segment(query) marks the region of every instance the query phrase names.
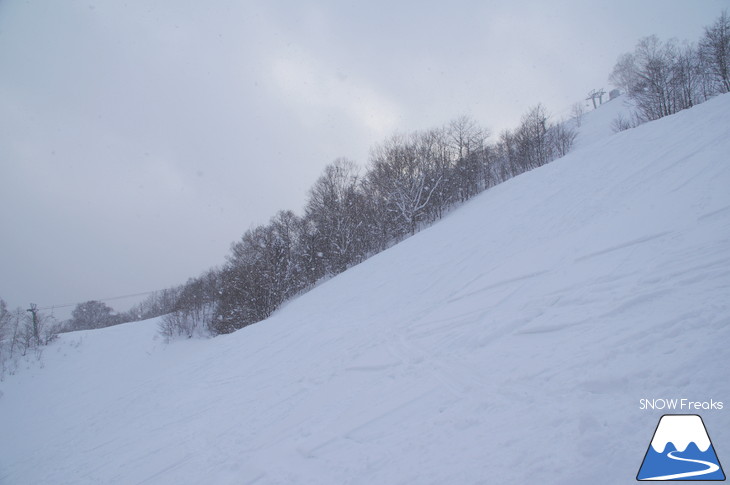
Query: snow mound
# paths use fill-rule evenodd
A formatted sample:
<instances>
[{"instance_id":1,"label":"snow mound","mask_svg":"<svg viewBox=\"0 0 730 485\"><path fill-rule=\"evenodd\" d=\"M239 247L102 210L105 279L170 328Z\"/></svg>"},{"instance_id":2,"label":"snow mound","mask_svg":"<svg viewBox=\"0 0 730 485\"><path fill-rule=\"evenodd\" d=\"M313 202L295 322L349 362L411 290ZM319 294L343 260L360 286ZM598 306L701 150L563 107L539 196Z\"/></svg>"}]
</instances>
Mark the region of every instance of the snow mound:
<instances>
[{"instance_id":1,"label":"snow mound","mask_svg":"<svg viewBox=\"0 0 730 485\"><path fill-rule=\"evenodd\" d=\"M0 482L7 484L188 483L275 484L518 483L555 484L626 483L633 481L661 411L640 411L641 398L729 399L730 383L726 374L730 336L730 96L726 95L671 117L586 144L568 156L487 191L430 228L334 278L288 304L269 319L225 337L163 344L155 335L155 321L66 335L46 350L45 367L26 370L0 384ZM730 452L730 413L709 410L702 415L720 455Z\"/></svg>"}]
</instances>

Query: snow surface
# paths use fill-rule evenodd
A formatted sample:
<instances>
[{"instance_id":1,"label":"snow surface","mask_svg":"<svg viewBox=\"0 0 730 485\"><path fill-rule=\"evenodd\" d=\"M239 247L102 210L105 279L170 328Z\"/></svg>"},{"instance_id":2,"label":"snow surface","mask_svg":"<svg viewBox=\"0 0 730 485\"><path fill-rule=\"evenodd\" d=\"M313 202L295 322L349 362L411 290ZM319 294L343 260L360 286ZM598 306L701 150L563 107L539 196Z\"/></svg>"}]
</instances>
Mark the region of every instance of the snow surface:
<instances>
[{"instance_id":1,"label":"snow surface","mask_svg":"<svg viewBox=\"0 0 730 485\"><path fill-rule=\"evenodd\" d=\"M634 105L625 95L621 95L611 100L607 101L596 109L588 111L583 117L579 127L573 118L568 125L577 131L577 136L574 142L574 148L579 148L590 145L598 141L606 138L614 134L612 123L621 115L624 119L629 120L631 119L630 113Z\"/></svg>"},{"instance_id":2,"label":"snow surface","mask_svg":"<svg viewBox=\"0 0 730 485\"><path fill-rule=\"evenodd\" d=\"M156 336L156 320L66 335L45 351L43 368L33 365L0 383L0 484L190 483L253 484L597 484L632 483L662 411L639 410L639 399L668 398L725 401L725 409L702 412L719 457L730 456L730 350L730 96L726 95L679 114L585 144L566 157L485 192L432 227L323 284L290 303L266 321L221 338L164 343ZM588 116L609 118L601 108Z\"/></svg>"}]
</instances>

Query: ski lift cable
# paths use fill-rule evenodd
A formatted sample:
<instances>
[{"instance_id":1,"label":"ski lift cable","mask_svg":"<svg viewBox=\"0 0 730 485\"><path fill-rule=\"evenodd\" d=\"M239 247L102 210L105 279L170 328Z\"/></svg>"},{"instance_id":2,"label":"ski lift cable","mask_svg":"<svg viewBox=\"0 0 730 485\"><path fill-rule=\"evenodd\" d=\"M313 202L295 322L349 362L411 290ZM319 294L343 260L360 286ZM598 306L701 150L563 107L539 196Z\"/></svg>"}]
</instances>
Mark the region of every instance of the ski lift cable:
<instances>
[{"instance_id":1,"label":"ski lift cable","mask_svg":"<svg viewBox=\"0 0 730 485\"><path fill-rule=\"evenodd\" d=\"M90 300L88 301L97 301L104 302L117 300L148 295L154 293L160 290L154 290L150 291L138 293L119 296ZM41 308L38 310L50 310L71 307L78 305L78 303L68 303L66 304L54 305Z\"/></svg>"}]
</instances>

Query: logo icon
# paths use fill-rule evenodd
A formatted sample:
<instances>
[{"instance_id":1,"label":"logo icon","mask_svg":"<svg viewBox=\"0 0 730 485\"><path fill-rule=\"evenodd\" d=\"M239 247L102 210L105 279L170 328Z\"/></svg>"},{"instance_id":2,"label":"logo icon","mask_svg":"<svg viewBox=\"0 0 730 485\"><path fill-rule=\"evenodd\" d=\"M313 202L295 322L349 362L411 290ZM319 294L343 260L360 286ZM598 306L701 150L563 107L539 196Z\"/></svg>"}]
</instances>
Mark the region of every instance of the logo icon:
<instances>
[{"instance_id":1,"label":"logo icon","mask_svg":"<svg viewBox=\"0 0 730 485\"><path fill-rule=\"evenodd\" d=\"M661 417L636 478L640 481L666 481L673 480L682 481L686 480L701 481L722 481L726 478L702 419L699 415L674 415L668 414Z\"/></svg>"}]
</instances>

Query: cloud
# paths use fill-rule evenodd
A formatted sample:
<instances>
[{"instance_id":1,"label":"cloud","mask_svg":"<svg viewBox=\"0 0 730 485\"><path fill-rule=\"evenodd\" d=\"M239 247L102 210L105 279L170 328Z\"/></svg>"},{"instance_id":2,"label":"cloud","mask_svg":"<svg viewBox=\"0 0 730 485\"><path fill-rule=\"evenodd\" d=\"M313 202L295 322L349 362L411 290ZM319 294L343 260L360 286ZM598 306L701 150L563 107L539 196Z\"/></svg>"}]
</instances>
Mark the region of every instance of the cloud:
<instances>
[{"instance_id":1,"label":"cloud","mask_svg":"<svg viewBox=\"0 0 730 485\"><path fill-rule=\"evenodd\" d=\"M271 62L270 72L276 88L287 102L297 113L302 123L322 122L324 118L331 117L338 118L344 116L361 129L367 131L372 135L383 137L395 129L399 116L400 110L397 104L361 80L354 79L351 75L323 63L302 52L298 52L295 56L274 57Z\"/></svg>"}]
</instances>

